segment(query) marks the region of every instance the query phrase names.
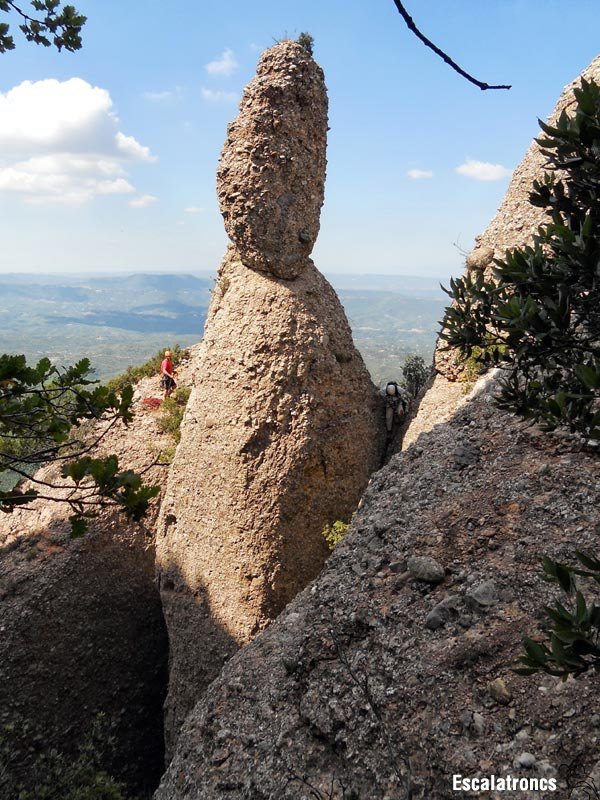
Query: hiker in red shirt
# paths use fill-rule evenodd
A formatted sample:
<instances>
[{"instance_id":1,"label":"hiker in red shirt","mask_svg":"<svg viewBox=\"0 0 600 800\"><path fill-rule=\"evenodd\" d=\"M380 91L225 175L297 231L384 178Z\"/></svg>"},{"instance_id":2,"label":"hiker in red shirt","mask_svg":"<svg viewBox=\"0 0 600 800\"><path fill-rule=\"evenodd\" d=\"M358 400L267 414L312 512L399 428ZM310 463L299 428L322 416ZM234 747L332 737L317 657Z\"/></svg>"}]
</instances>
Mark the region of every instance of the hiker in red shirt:
<instances>
[{"instance_id":1,"label":"hiker in red shirt","mask_svg":"<svg viewBox=\"0 0 600 800\"><path fill-rule=\"evenodd\" d=\"M164 399L168 398L176 387L177 385L174 377L175 372L171 358L171 354L170 350L166 350L164 354L164 358L161 364L160 370L161 376L161 385L164 390Z\"/></svg>"}]
</instances>

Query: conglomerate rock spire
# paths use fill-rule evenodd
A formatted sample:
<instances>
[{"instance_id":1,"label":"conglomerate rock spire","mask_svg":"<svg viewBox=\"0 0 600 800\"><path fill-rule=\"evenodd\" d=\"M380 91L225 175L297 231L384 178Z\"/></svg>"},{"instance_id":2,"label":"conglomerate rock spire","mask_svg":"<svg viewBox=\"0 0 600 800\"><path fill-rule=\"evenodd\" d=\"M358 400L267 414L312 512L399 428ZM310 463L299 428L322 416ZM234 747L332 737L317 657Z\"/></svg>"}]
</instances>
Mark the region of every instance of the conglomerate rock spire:
<instances>
[{"instance_id":1,"label":"conglomerate rock spire","mask_svg":"<svg viewBox=\"0 0 600 800\"><path fill-rule=\"evenodd\" d=\"M219 198L231 244L220 269L196 367L195 385L189 401L161 512L157 543L158 574L170 641L170 681L165 723L168 748L172 747L183 719L219 671L225 659L267 625L320 570L328 552L321 532L326 524L350 518L374 469L379 466L382 446L381 409L375 388L352 341L350 328L336 294L308 257L318 231L324 184L327 101L322 71L302 47L288 40L263 53L256 76L244 93L239 118L231 125L219 169Z\"/></svg>"},{"instance_id":2,"label":"conglomerate rock spire","mask_svg":"<svg viewBox=\"0 0 600 800\"><path fill-rule=\"evenodd\" d=\"M322 70L303 47L293 42L285 42L266 52L259 62L256 76L244 92L239 115L229 126L217 174L217 192L226 230L245 266L283 278L296 278L305 267L319 232L320 212L323 203L326 161L327 97Z\"/></svg>"}]
</instances>

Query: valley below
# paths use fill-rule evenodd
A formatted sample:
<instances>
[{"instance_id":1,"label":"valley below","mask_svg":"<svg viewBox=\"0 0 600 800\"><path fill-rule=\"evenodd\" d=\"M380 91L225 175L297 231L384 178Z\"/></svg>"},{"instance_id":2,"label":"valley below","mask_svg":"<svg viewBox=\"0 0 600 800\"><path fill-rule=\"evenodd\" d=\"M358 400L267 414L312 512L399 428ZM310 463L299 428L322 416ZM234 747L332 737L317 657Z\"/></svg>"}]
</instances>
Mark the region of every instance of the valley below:
<instances>
[{"instance_id":1,"label":"valley below","mask_svg":"<svg viewBox=\"0 0 600 800\"><path fill-rule=\"evenodd\" d=\"M145 361L160 349L177 343L183 347L196 343L201 339L215 278L210 272L191 274L82 275L7 274L0 276L0 340L2 353L25 354L32 363L46 356L58 366L67 366L86 356L93 365L97 379L104 380ZM401 367L407 355L415 352L429 362L447 298L436 278L394 275L336 275L328 276L344 307L352 329L354 340L376 384L401 377Z\"/></svg>"}]
</instances>

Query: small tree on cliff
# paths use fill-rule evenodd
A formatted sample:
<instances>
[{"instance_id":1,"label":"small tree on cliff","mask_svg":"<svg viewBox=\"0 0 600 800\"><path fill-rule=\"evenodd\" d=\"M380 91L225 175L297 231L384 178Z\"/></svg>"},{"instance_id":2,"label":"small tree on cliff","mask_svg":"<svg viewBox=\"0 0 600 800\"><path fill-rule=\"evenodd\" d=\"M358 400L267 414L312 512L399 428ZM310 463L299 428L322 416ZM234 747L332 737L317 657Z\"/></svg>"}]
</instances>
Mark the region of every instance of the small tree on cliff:
<instances>
[{"instance_id":1,"label":"small tree on cliff","mask_svg":"<svg viewBox=\"0 0 600 800\"><path fill-rule=\"evenodd\" d=\"M73 535L80 535L85 531L87 519L94 515L98 508L108 504L117 506L130 518L138 520L145 514L150 499L158 494L158 487L145 486L140 475L128 470L120 470L116 455L96 459L91 455L110 430L119 422L126 424L132 419L131 406L133 391L131 385L125 386L119 395L103 386L91 387L89 360L85 359L62 371L43 358L35 367L27 366L25 356L1 355L0 360L0 510L7 513L38 498L67 504L72 512L71 521ZM61 465L61 479L52 479L34 474L39 467L50 462ZM98 423L87 436L79 436L76 431L86 419ZM14 485L17 478L29 478L26 490Z\"/></svg>"},{"instance_id":2,"label":"small tree on cliff","mask_svg":"<svg viewBox=\"0 0 600 800\"><path fill-rule=\"evenodd\" d=\"M116 455L96 459L91 455L111 428L120 421L126 424L131 420L132 386L126 385L119 394L103 386L88 388L94 381L88 380L92 371L88 360L84 359L73 366L60 370L45 357L35 367L27 366L25 356L2 354L0 358L0 511L7 513L38 498L67 504L73 512L70 518L73 536L84 534L88 520L100 506L111 504L121 509L131 519L140 520L146 512L150 499L158 494L160 488L143 485L141 476L130 470L120 470ZM0 14L12 14L21 20L19 27L27 40L45 46L73 52L81 48L81 30L87 19L71 5L61 5L61 0L30 0L31 14L10 0L0 0ZM61 464L62 482L34 475L38 467L49 463ZM8 23L0 21L0 54L16 47ZM72 433L86 420L100 423L89 436L81 437ZM25 491L14 483L20 478L30 479Z\"/></svg>"},{"instance_id":3,"label":"small tree on cliff","mask_svg":"<svg viewBox=\"0 0 600 800\"><path fill-rule=\"evenodd\" d=\"M314 39L312 35L306 32L301 32L296 41L300 45L313 57L314 43Z\"/></svg>"},{"instance_id":4,"label":"small tree on cliff","mask_svg":"<svg viewBox=\"0 0 600 800\"><path fill-rule=\"evenodd\" d=\"M403 376L403 383L409 393L415 398L421 389L426 383L428 375L428 371L425 365L424 359L420 356L413 354L406 357L402 368Z\"/></svg>"},{"instance_id":5,"label":"small tree on cliff","mask_svg":"<svg viewBox=\"0 0 600 800\"><path fill-rule=\"evenodd\" d=\"M572 117L563 112L555 128L539 122L545 135L537 140L551 170L542 180L534 183L530 202L546 209L550 222L539 229L532 246L507 252L505 260L497 260L493 279L487 280L481 271L451 282L449 293L455 302L447 311L442 338L469 357L475 355L485 365L501 364L506 370L500 401L502 407L552 428L562 424L598 443L600 439L600 168L600 86L584 81L575 92L577 106Z\"/></svg>"},{"instance_id":6,"label":"small tree on cliff","mask_svg":"<svg viewBox=\"0 0 600 800\"><path fill-rule=\"evenodd\" d=\"M27 12L10 0L0 0L0 12L7 14L11 13L21 20L19 27L28 41L48 47L55 46L59 51L63 49L73 52L81 48L81 30L86 21L86 17L78 13L72 5L61 6L60 0L30 0L31 12ZM15 48L14 39L10 32L10 23L0 22L0 54Z\"/></svg>"}]
</instances>

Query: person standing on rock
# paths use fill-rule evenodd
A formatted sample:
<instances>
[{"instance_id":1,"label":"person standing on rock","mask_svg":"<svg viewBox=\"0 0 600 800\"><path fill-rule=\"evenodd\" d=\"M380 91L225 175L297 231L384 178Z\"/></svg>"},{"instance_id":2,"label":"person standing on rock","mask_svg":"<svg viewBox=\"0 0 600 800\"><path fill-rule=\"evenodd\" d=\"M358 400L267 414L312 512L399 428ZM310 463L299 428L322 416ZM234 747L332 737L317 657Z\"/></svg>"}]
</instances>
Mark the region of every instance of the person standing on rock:
<instances>
[{"instance_id":1,"label":"person standing on rock","mask_svg":"<svg viewBox=\"0 0 600 800\"><path fill-rule=\"evenodd\" d=\"M386 427L389 435L391 434L393 425L394 416L398 417L399 422L403 421L408 410L410 399L408 393L403 389L394 381L390 381L386 385L379 393L384 397L386 405Z\"/></svg>"},{"instance_id":2,"label":"person standing on rock","mask_svg":"<svg viewBox=\"0 0 600 800\"><path fill-rule=\"evenodd\" d=\"M164 390L164 399L169 398L177 385L174 377L175 372L171 358L171 350L166 350L164 354L164 358L161 364L160 370L161 376L161 385Z\"/></svg>"}]
</instances>

